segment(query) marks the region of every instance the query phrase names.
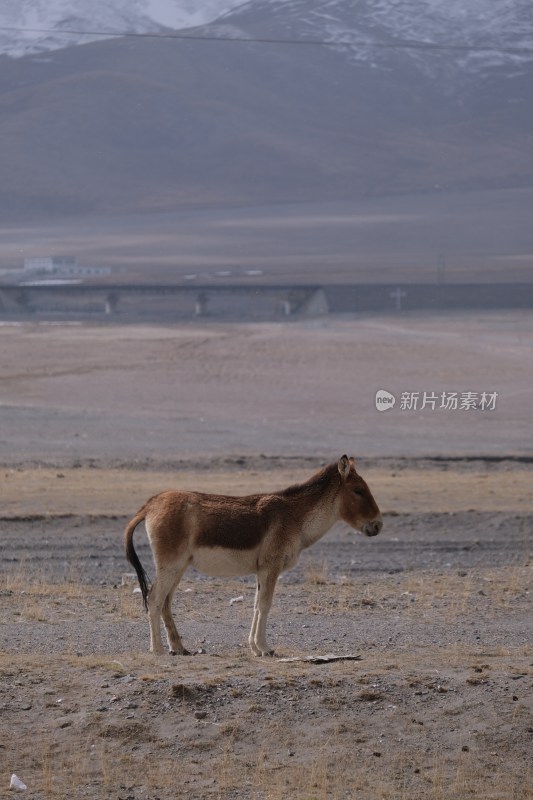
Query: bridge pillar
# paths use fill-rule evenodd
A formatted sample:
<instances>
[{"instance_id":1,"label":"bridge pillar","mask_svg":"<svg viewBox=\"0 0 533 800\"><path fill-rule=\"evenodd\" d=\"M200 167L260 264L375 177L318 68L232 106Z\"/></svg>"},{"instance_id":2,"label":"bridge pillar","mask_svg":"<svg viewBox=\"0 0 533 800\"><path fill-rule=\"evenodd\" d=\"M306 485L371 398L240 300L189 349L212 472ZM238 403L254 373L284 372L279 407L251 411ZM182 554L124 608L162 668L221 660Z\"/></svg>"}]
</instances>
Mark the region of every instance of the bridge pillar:
<instances>
[{"instance_id":1,"label":"bridge pillar","mask_svg":"<svg viewBox=\"0 0 533 800\"><path fill-rule=\"evenodd\" d=\"M106 296L105 301L104 309L106 315L110 315L116 313L117 310L119 297L117 292L111 292Z\"/></svg>"},{"instance_id":2,"label":"bridge pillar","mask_svg":"<svg viewBox=\"0 0 533 800\"><path fill-rule=\"evenodd\" d=\"M202 291L198 293L195 301L194 316L203 316L206 314L207 310L208 297L206 293Z\"/></svg>"}]
</instances>

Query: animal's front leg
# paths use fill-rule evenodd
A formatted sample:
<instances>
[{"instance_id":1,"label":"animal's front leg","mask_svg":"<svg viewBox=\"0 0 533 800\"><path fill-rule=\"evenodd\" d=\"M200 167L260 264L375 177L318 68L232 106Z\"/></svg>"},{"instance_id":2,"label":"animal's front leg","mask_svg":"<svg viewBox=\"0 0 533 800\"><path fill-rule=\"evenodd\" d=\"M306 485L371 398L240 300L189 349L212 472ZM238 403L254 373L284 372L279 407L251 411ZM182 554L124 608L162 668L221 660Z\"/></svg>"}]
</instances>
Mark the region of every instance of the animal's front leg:
<instances>
[{"instance_id":1,"label":"animal's front leg","mask_svg":"<svg viewBox=\"0 0 533 800\"><path fill-rule=\"evenodd\" d=\"M259 617L259 609L258 605L259 593L259 578L257 578L256 591L255 595L253 616L251 628L248 640L249 645L251 650L253 654L257 656L261 656L261 652L258 648L255 643L255 639Z\"/></svg>"},{"instance_id":2,"label":"animal's front leg","mask_svg":"<svg viewBox=\"0 0 533 800\"><path fill-rule=\"evenodd\" d=\"M257 595L257 607L254 613L255 631L252 623L254 651L257 655L266 656L273 656L274 652L267 643L266 636L266 628L268 616L272 603L274 591L279 573L277 571L266 573L258 574Z\"/></svg>"}]
</instances>

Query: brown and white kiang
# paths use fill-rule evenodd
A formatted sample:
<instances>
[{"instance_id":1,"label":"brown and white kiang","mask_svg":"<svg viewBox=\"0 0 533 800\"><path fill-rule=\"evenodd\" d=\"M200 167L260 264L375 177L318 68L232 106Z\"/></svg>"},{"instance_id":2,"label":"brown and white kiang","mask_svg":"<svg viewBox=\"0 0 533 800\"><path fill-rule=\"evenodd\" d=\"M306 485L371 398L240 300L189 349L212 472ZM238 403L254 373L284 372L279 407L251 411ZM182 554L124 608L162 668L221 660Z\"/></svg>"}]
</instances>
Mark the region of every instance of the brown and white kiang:
<instances>
[{"instance_id":1,"label":"brown and white kiang","mask_svg":"<svg viewBox=\"0 0 533 800\"><path fill-rule=\"evenodd\" d=\"M128 524L125 531L126 557L136 570L145 607L148 612L151 636L150 650L156 654L164 654L160 625L161 616L166 630L170 654L187 655L171 612L172 597L185 571L191 566L210 576L239 576L255 574L257 583L252 623L248 641L252 652L258 656L274 655L266 640L266 625L278 576L295 565L302 551L321 539L339 519L368 536L376 536L382 530L382 515L366 482L357 472L354 459L343 455L339 460L326 466L305 482L275 492L238 497L190 491L165 491L149 499ZM143 519L155 564L156 576L152 586L134 548L133 533Z\"/></svg>"}]
</instances>

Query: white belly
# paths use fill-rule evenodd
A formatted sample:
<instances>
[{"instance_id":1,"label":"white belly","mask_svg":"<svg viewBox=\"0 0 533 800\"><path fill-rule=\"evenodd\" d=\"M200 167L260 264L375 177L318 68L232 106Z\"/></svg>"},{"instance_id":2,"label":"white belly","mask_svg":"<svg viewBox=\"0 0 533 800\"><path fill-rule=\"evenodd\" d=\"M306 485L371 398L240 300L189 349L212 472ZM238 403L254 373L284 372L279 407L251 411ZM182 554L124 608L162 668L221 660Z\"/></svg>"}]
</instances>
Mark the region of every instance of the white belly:
<instances>
[{"instance_id":1,"label":"white belly","mask_svg":"<svg viewBox=\"0 0 533 800\"><path fill-rule=\"evenodd\" d=\"M192 566L201 572L211 576L223 576L227 577L245 575L256 572L257 562L257 550L235 550L219 547L210 548L206 547L200 547L195 550L192 562Z\"/></svg>"}]
</instances>

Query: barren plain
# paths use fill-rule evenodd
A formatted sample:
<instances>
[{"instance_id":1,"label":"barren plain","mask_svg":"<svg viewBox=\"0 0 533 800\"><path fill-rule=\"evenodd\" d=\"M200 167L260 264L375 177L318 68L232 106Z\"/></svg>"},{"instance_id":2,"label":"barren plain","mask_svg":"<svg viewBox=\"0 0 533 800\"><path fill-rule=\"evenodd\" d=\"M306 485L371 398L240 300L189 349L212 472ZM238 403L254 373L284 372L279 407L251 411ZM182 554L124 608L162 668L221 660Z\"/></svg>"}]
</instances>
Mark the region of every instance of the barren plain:
<instances>
[{"instance_id":1,"label":"barren plain","mask_svg":"<svg viewBox=\"0 0 533 800\"><path fill-rule=\"evenodd\" d=\"M366 316L259 325L108 326L25 323L0 325L0 454L2 489L0 533L0 794L14 772L27 784L31 799L75 798L259 800L347 798L396 800L400 798L523 800L533 797L533 650L531 646L532 408L533 323L529 314L485 314ZM123 555L122 531L127 520L150 495L173 486L236 494L271 490L302 480L344 452L354 455L385 516L381 536L367 540L339 524L279 581L269 625L276 658L254 659L246 646L254 593L253 579L211 579L190 571L181 583L173 608L185 643L195 656L155 658L148 653L148 625ZM420 408L424 394L497 393L494 410ZM378 413L373 399L380 388L398 396L394 409ZM279 659L327 655L360 657L319 663ZM135 538L141 559L152 572L146 539L140 528ZM420 394L418 409L401 408L402 393Z\"/></svg>"}]
</instances>

